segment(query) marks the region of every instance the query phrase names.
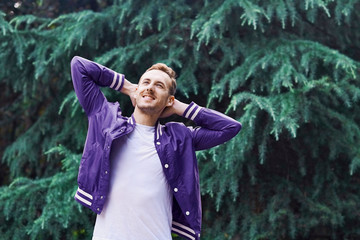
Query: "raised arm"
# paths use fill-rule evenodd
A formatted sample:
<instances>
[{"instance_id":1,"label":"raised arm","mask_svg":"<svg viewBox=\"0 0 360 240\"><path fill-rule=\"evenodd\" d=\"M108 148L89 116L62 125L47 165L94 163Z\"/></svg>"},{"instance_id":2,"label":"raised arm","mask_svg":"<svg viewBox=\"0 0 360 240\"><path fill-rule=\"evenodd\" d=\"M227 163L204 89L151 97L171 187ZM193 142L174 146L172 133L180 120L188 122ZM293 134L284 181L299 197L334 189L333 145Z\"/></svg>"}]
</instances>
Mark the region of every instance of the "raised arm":
<instances>
[{"instance_id":1,"label":"raised arm","mask_svg":"<svg viewBox=\"0 0 360 240\"><path fill-rule=\"evenodd\" d=\"M192 133L195 150L201 150L211 148L218 145L230 140L231 138L235 137L242 127L241 123L217 111L202 107L199 106L193 102L186 108L186 109L183 113L183 117L193 120L196 123L197 127L190 129Z\"/></svg>"},{"instance_id":2,"label":"raised arm","mask_svg":"<svg viewBox=\"0 0 360 240\"><path fill-rule=\"evenodd\" d=\"M192 134L195 150L201 150L210 148L223 143L229 140L235 136L241 129L241 124L237 121L217 111L201 107L194 103L188 104L183 103L175 99L173 105L165 109L160 117L167 117L176 114L192 120L196 123L197 127L195 128L189 127Z\"/></svg>"},{"instance_id":3,"label":"raised arm","mask_svg":"<svg viewBox=\"0 0 360 240\"><path fill-rule=\"evenodd\" d=\"M71 72L74 88L77 96L81 105L88 116L89 116L99 111L103 103L106 99L102 92L100 91L100 87L109 87L117 91L119 91L127 95L131 96L131 92L135 89L136 86L125 79L125 76L99 64L81 57L75 56L71 62Z\"/></svg>"}]
</instances>

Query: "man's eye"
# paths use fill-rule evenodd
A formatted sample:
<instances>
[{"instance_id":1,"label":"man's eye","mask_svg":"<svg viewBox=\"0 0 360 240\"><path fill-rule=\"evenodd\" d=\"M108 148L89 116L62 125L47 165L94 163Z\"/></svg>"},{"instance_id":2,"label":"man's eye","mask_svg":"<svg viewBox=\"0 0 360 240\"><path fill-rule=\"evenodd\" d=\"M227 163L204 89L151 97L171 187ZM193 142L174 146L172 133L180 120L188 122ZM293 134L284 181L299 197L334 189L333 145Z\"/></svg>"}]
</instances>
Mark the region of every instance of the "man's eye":
<instances>
[{"instance_id":1,"label":"man's eye","mask_svg":"<svg viewBox=\"0 0 360 240\"><path fill-rule=\"evenodd\" d=\"M163 88L163 85L161 84L157 84L157 86Z\"/></svg>"}]
</instances>

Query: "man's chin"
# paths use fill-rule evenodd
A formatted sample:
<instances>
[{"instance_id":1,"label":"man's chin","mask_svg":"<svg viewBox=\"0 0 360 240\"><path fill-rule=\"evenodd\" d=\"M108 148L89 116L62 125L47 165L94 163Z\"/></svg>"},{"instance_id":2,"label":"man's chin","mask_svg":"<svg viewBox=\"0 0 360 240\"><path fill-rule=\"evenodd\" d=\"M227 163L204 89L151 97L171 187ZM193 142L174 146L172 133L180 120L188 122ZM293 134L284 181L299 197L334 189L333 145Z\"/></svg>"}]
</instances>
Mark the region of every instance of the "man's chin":
<instances>
[{"instance_id":1,"label":"man's chin","mask_svg":"<svg viewBox=\"0 0 360 240\"><path fill-rule=\"evenodd\" d=\"M159 112L158 108L156 106L152 106L146 105L148 106L144 105L146 106L142 105L137 105L137 108L143 112L147 114L155 114Z\"/></svg>"}]
</instances>

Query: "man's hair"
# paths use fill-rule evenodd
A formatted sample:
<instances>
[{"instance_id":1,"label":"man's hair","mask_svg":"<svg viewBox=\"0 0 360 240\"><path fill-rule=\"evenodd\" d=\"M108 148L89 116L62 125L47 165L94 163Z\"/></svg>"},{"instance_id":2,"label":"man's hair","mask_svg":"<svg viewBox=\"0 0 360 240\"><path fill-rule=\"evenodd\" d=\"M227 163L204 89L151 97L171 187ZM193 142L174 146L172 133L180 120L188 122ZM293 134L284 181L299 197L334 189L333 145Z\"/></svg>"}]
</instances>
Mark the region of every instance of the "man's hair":
<instances>
[{"instance_id":1,"label":"man's hair","mask_svg":"<svg viewBox=\"0 0 360 240\"><path fill-rule=\"evenodd\" d=\"M150 71L151 70L159 70L165 72L170 78L172 83L171 84L169 90L169 94L171 95L175 95L177 85L176 80L176 74L174 70L166 65L167 64L161 63L156 63L146 70L146 72Z\"/></svg>"}]
</instances>

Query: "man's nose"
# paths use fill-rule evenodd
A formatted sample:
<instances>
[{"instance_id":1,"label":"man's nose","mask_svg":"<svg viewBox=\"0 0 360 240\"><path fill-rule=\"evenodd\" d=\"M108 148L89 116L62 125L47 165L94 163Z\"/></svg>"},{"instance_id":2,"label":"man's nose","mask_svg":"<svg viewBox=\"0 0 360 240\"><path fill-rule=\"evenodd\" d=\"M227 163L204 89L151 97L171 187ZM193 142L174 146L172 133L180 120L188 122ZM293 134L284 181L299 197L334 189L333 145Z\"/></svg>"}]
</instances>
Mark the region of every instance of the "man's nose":
<instances>
[{"instance_id":1,"label":"man's nose","mask_svg":"<svg viewBox=\"0 0 360 240\"><path fill-rule=\"evenodd\" d=\"M148 86L147 84L146 91L148 91L152 92L153 90L153 84L149 84Z\"/></svg>"}]
</instances>

